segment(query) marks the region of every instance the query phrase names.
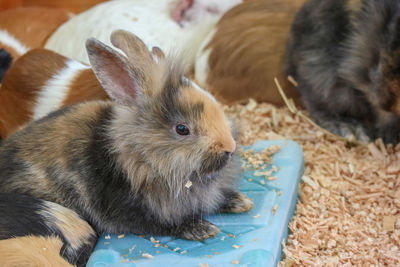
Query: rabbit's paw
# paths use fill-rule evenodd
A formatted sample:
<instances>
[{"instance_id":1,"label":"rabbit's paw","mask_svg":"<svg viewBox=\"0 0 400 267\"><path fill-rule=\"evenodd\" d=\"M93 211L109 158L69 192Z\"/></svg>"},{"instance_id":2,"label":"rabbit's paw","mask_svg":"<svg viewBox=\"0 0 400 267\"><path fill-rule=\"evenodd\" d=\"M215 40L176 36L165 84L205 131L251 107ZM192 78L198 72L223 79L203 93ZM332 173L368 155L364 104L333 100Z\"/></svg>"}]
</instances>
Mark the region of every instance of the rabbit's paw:
<instances>
[{"instance_id":1,"label":"rabbit's paw","mask_svg":"<svg viewBox=\"0 0 400 267\"><path fill-rule=\"evenodd\" d=\"M179 237L190 240L198 240L198 241L206 239L217 235L220 231L218 227L211 223L207 221L202 219L202 220L181 226L181 232L179 235Z\"/></svg>"},{"instance_id":2,"label":"rabbit's paw","mask_svg":"<svg viewBox=\"0 0 400 267\"><path fill-rule=\"evenodd\" d=\"M245 195L241 193L237 192L235 192L230 194L230 196L226 198L226 201L224 205L221 209L221 212L230 213L240 213L244 212L249 211L253 208L253 201Z\"/></svg>"}]
</instances>

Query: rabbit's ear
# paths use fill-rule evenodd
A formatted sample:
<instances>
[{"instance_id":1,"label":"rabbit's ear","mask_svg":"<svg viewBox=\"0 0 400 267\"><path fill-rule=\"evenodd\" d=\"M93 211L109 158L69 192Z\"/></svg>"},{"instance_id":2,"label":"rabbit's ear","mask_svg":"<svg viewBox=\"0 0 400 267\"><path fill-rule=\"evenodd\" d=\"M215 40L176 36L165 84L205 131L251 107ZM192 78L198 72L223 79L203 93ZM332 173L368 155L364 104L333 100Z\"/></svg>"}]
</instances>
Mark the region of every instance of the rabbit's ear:
<instances>
[{"instance_id":1,"label":"rabbit's ear","mask_svg":"<svg viewBox=\"0 0 400 267\"><path fill-rule=\"evenodd\" d=\"M122 50L126 55L129 61L138 68L146 72L146 73L150 71L153 66L154 62L153 57L149 50L142 40L131 32L123 30L117 30L112 32L110 39L112 45Z\"/></svg>"},{"instance_id":2,"label":"rabbit's ear","mask_svg":"<svg viewBox=\"0 0 400 267\"><path fill-rule=\"evenodd\" d=\"M155 95L162 87L164 79L164 75L167 70L167 64L164 53L158 48L154 48L151 53L142 40L131 32L123 30L117 30L112 33L110 39L113 46L122 50L127 57L132 72L137 76L134 77L140 78L136 81L138 82L144 97Z\"/></svg>"},{"instance_id":3,"label":"rabbit's ear","mask_svg":"<svg viewBox=\"0 0 400 267\"><path fill-rule=\"evenodd\" d=\"M120 54L108 46L93 38L89 38L86 43L86 47L88 54L90 63L97 78L102 86L111 98L120 103L125 103L134 101L136 99L140 89L140 82L136 74L131 69L126 59Z\"/></svg>"},{"instance_id":4,"label":"rabbit's ear","mask_svg":"<svg viewBox=\"0 0 400 267\"><path fill-rule=\"evenodd\" d=\"M153 47L152 49L153 59L155 56L156 61L158 62L164 60L165 60L165 55L162 50L158 47Z\"/></svg>"}]
</instances>

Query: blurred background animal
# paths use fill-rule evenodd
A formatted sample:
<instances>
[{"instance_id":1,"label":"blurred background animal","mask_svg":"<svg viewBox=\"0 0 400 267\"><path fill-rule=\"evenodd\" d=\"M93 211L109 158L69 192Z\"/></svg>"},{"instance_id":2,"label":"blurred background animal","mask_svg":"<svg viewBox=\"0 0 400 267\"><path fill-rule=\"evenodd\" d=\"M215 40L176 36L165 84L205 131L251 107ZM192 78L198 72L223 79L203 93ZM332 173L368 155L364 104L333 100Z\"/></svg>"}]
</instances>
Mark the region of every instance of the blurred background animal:
<instances>
[{"instance_id":1,"label":"blurred background animal","mask_svg":"<svg viewBox=\"0 0 400 267\"><path fill-rule=\"evenodd\" d=\"M49 50L43 49L34 49L25 54L14 63L7 72L4 78L0 91L0 139L4 139L10 134L28 122L39 119L45 116L49 113L67 105L93 100L109 99L96 78L90 66L67 58Z\"/></svg>"},{"instance_id":2,"label":"blurred background animal","mask_svg":"<svg viewBox=\"0 0 400 267\"><path fill-rule=\"evenodd\" d=\"M242 0L221 0L217 1L203 0L188 1L184 0L114 0L99 4L77 15L59 27L55 33L46 41L45 48L55 51L70 58L83 62L88 63L88 58L84 46L86 39L94 37L109 45L109 37L112 31L119 29L129 30L140 36L149 47L157 46L167 53L172 50L184 53L190 67L194 64L195 57L202 40L221 15L231 7L237 4ZM73 42L70 41L73 35Z\"/></svg>"},{"instance_id":3,"label":"blurred background animal","mask_svg":"<svg viewBox=\"0 0 400 267\"><path fill-rule=\"evenodd\" d=\"M399 141L400 129L400 2L396 0L308 0L297 15L292 26L286 54L286 73L293 76L298 83L298 88L307 109L314 120L323 127L334 133L344 136L355 135L358 139L366 141L377 138L382 138L385 143L395 144Z\"/></svg>"},{"instance_id":4,"label":"blurred background animal","mask_svg":"<svg viewBox=\"0 0 400 267\"><path fill-rule=\"evenodd\" d=\"M36 7L19 7L17 8L4 10L0 12L0 47L6 50L12 57L15 60L22 55L31 49L43 47L46 41L61 24L71 18L72 14L64 9L58 8Z\"/></svg>"},{"instance_id":5,"label":"blurred background animal","mask_svg":"<svg viewBox=\"0 0 400 267\"><path fill-rule=\"evenodd\" d=\"M295 100L299 99L297 93L284 74L283 67L285 46L290 27L296 13L305 0L255 0L245 2L234 7L224 14L205 40L198 52L195 69L195 77L199 84L208 90L224 103L245 102L250 98L263 102L263 101L283 106L283 101L273 83L276 76L283 84L287 95Z\"/></svg>"}]
</instances>

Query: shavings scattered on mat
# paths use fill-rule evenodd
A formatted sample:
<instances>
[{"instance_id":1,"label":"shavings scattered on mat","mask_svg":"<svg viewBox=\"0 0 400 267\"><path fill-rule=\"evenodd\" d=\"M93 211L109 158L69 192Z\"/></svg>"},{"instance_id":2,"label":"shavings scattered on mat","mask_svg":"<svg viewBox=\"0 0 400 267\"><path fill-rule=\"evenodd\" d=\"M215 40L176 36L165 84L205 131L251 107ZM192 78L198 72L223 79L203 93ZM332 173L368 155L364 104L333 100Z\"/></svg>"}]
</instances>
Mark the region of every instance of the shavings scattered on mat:
<instances>
[{"instance_id":1,"label":"shavings scattered on mat","mask_svg":"<svg viewBox=\"0 0 400 267\"><path fill-rule=\"evenodd\" d=\"M272 147L267 147L263 150L259 152L255 153L252 149L248 150L242 150L240 151L242 167L243 171L246 170L255 170L255 176L269 176L274 170L276 173L276 169L269 170L269 172L264 170L270 165L272 159L272 155L279 151L280 147L277 145L273 145Z\"/></svg>"},{"instance_id":2,"label":"shavings scattered on mat","mask_svg":"<svg viewBox=\"0 0 400 267\"><path fill-rule=\"evenodd\" d=\"M258 104L251 100L248 105L225 106L225 111L239 123L239 142L244 145L252 144L256 139L292 139L302 146L305 158L305 174L299 189L299 199L295 213L289 225L290 231L287 243L283 248L284 257L278 266L338 266L354 265L363 266L400 266L400 145L385 147L381 141L364 145L359 145L325 133L315 127L302 117L291 113L288 108L278 108L268 104Z\"/></svg>"}]
</instances>

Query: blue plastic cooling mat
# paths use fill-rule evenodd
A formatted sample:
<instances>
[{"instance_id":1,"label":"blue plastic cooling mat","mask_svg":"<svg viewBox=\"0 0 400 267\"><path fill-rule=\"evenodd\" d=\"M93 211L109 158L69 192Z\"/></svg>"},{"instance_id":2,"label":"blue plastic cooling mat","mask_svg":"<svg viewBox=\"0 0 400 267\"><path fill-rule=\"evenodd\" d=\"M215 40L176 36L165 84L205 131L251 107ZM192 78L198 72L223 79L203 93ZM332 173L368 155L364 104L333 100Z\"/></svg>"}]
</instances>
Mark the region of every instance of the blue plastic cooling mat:
<instances>
[{"instance_id":1,"label":"blue plastic cooling mat","mask_svg":"<svg viewBox=\"0 0 400 267\"><path fill-rule=\"evenodd\" d=\"M218 214L208 217L208 220L217 225L221 231L216 237L205 240L201 242L178 239L171 237L124 235L103 235L99 240L87 264L88 267L112 266L135 267L161 266L188 267L210 266L209 267L242 266L253 267L276 266L281 257L281 242L287 237L289 221L296 205L298 184L303 173L304 163L302 150L294 141L258 141L252 146L244 149L252 149L257 152L277 144L281 148L272 158L272 163L264 170L256 172L252 171L243 172L243 178L240 185L240 190L254 201L254 207L249 213L237 214ZM268 172L269 178L261 174Z\"/></svg>"}]
</instances>

